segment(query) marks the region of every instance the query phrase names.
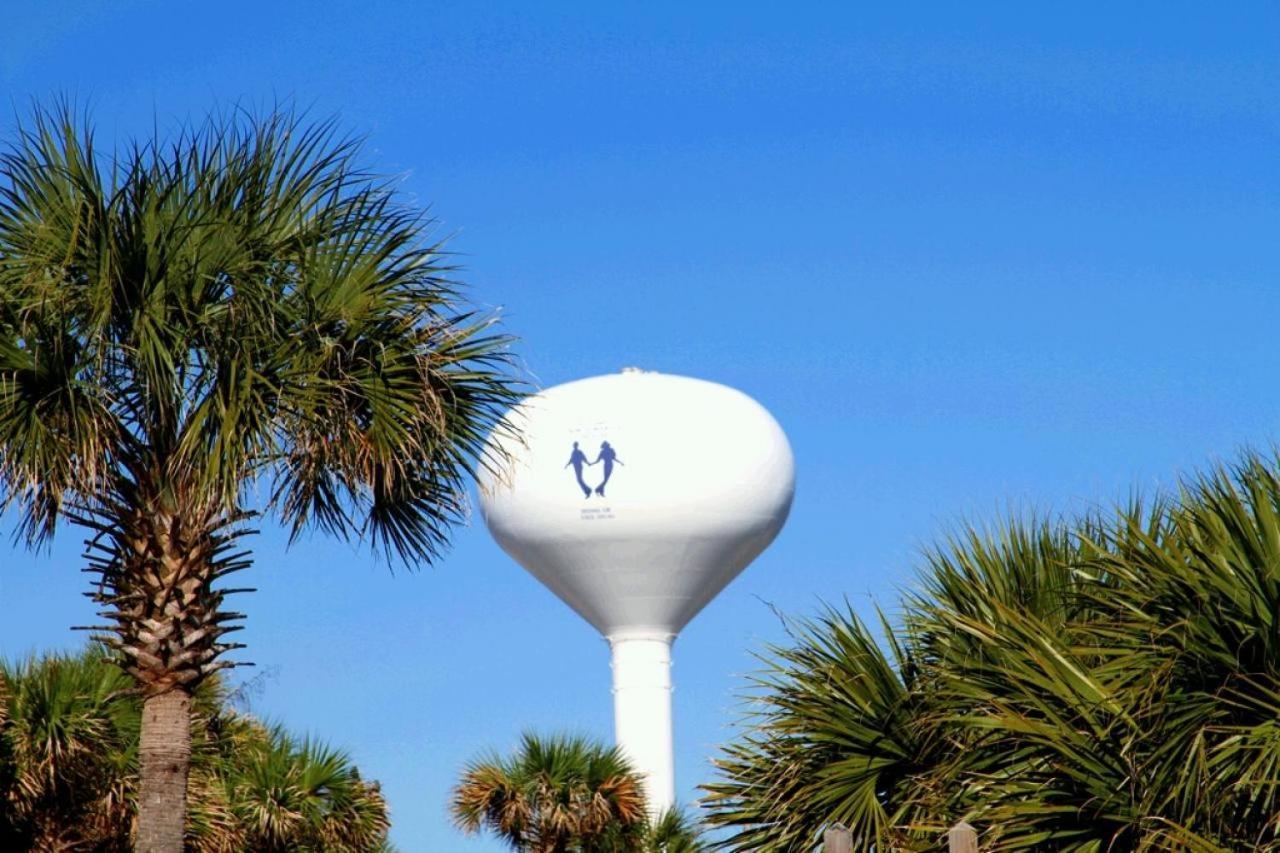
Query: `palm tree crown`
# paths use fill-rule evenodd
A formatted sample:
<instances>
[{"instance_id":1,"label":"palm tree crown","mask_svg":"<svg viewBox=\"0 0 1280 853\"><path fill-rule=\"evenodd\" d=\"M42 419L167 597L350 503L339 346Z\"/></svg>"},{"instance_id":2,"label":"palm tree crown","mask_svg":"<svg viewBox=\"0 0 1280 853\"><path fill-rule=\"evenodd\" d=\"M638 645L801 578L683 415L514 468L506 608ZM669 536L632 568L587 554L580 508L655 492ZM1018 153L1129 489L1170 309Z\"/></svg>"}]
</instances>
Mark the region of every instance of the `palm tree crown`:
<instances>
[{"instance_id":1,"label":"palm tree crown","mask_svg":"<svg viewBox=\"0 0 1280 853\"><path fill-rule=\"evenodd\" d=\"M526 733L514 758L493 757L470 765L455 793L452 808L459 826L470 833L487 826L518 850L551 853L571 850L569 845L600 838L617 823L624 831L642 828L645 821L645 802L641 781L616 749L604 749L579 736L542 739Z\"/></svg>"},{"instance_id":2,"label":"palm tree crown","mask_svg":"<svg viewBox=\"0 0 1280 853\"><path fill-rule=\"evenodd\" d=\"M492 756L469 765L454 793L451 807L457 825L470 834L486 828L504 840L513 850L531 853L694 853L703 849L694 827L678 812L669 812L651 823L647 814L642 779L616 748L607 748L586 738L561 736L545 738L526 733L512 757Z\"/></svg>"}]
</instances>

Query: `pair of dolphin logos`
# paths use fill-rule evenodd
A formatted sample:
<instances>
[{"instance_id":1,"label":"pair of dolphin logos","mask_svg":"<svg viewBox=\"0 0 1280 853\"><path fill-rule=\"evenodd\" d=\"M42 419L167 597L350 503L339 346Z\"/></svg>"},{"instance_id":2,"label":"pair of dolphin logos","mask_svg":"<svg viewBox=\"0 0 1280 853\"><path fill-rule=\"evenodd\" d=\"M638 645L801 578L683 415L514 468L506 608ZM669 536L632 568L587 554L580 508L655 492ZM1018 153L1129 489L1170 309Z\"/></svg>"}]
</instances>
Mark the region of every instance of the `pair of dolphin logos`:
<instances>
[{"instance_id":1,"label":"pair of dolphin logos","mask_svg":"<svg viewBox=\"0 0 1280 853\"><path fill-rule=\"evenodd\" d=\"M604 478L594 489L594 494L605 497L605 488L612 475L615 464L622 465L622 461L617 458L617 453L608 441L602 441L596 461L589 461L587 455L579 448L579 442L575 441L573 445L573 450L565 468L573 467L578 485L582 490L585 498L590 498L593 492L592 488L584 479L584 468L598 464L603 464Z\"/></svg>"}]
</instances>

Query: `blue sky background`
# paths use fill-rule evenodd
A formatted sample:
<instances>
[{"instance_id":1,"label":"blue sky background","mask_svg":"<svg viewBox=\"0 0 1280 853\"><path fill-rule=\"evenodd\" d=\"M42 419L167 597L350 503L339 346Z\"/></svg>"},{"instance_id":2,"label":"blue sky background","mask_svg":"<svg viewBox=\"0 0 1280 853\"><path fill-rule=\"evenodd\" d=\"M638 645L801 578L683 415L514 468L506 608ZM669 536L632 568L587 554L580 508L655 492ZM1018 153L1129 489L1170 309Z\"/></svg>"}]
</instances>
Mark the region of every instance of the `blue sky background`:
<instances>
[{"instance_id":1,"label":"blue sky background","mask_svg":"<svg viewBox=\"0 0 1280 853\"><path fill-rule=\"evenodd\" d=\"M690 800L739 710L735 695L761 644L784 637L768 604L799 615L846 596L863 614L911 584L920 550L963 519L992 520L1009 511L1076 508L1171 484L1200 465L1275 439L1279 401L1280 7L1267 3L891 4L892 12L844 4L111 2L12 3L0 28L1 133L33 99L66 93L91 106L104 142L124 139L222 105L290 99L367 136L366 163L404 176L403 191L437 214L479 303L502 310L530 372L545 386L630 365L723 381L768 406L789 433L798 462L798 498L781 539L689 627L676 645L677 789ZM252 710L344 746L389 795L397 843L406 851L496 851L495 841L462 839L448 824L445 797L464 762L488 748L508 748L523 728L613 735L607 648L593 631L507 559L476 523L434 570L394 576L365 550L315 537L289 550L273 528L258 538L244 659L258 662ZM89 621L75 531L68 530L47 554L6 551L0 562L0 655L79 644L68 626Z\"/></svg>"}]
</instances>

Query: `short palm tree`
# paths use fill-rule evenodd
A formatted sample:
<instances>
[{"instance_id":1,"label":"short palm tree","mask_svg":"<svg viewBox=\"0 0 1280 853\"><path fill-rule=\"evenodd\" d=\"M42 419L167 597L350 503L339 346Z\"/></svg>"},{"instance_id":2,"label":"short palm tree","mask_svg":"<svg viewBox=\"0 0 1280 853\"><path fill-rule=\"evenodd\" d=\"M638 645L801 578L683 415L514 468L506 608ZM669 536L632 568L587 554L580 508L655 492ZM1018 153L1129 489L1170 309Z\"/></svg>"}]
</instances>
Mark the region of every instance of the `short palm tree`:
<instances>
[{"instance_id":1,"label":"short palm tree","mask_svg":"<svg viewBox=\"0 0 1280 853\"><path fill-rule=\"evenodd\" d=\"M640 850L648 826L642 780L616 748L607 748L581 737L540 738L526 733L516 753L509 758L494 756L469 764L452 798L452 812L459 827L470 834L486 829L506 841L513 850L534 853L557 853Z\"/></svg>"},{"instance_id":2,"label":"short palm tree","mask_svg":"<svg viewBox=\"0 0 1280 853\"><path fill-rule=\"evenodd\" d=\"M702 839L701 830L689 817L687 813L677 808L673 808L665 811L655 819L651 819L644 835L641 850L645 853L702 853L708 848Z\"/></svg>"},{"instance_id":3,"label":"short palm tree","mask_svg":"<svg viewBox=\"0 0 1280 853\"><path fill-rule=\"evenodd\" d=\"M0 849L113 852L129 850L135 829L138 742L142 703L130 689L131 681L97 648L77 656L49 655L0 666ZM192 699L193 755L185 849L199 853L272 853L283 850L370 853L386 849L388 810L376 783L365 781L346 755L312 739L298 741L279 726L266 726L231 709L219 678L205 680Z\"/></svg>"},{"instance_id":4,"label":"short palm tree","mask_svg":"<svg viewBox=\"0 0 1280 853\"><path fill-rule=\"evenodd\" d=\"M1280 544L1280 464L1250 455L1236 465L1189 481L1177 495L1079 520L1016 522L990 532L970 531L930 554L920 591L907 597L899 624L884 626L888 647L850 613L834 610L793 626L793 640L768 652L745 728L718 761L722 777L706 788L711 823L730 830L725 847L763 851L812 850L825 826L838 821L852 828L857 849L935 850L947 827L963 818L980 829L984 850L1280 850Z\"/></svg>"},{"instance_id":5,"label":"short palm tree","mask_svg":"<svg viewBox=\"0 0 1280 853\"><path fill-rule=\"evenodd\" d=\"M193 688L230 662L223 658L236 618L218 581L250 564L242 543L253 515L266 510L296 534L313 527L342 537L360 536L411 564L432 560L465 510L465 483L481 456L484 436L517 393L509 377L505 337L462 305L421 212L402 205L389 185L357 167L357 145L336 137L328 124L309 126L285 114L215 116L201 126L104 156L73 110L38 111L0 160L0 485L5 503L19 511L26 540L38 544L67 520L91 531L90 568L99 574L94 593L109 624L99 630L143 695L137 850L172 853L181 850L190 749L187 720Z\"/></svg>"},{"instance_id":6,"label":"short palm tree","mask_svg":"<svg viewBox=\"0 0 1280 853\"><path fill-rule=\"evenodd\" d=\"M53 656L0 665L0 849L63 850L124 850L128 847L131 805L123 794L122 779L114 773L137 740L139 716L120 699L130 685L129 679L97 650L78 657Z\"/></svg>"},{"instance_id":7,"label":"short palm tree","mask_svg":"<svg viewBox=\"0 0 1280 853\"><path fill-rule=\"evenodd\" d=\"M297 740L277 725L269 728L253 725L231 742L232 760L225 763L221 781L238 829L237 849L274 853L289 851L372 851L384 840L389 826L386 806L377 784L364 781L346 754L311 739Z\"/></svg>"}]
</instances>

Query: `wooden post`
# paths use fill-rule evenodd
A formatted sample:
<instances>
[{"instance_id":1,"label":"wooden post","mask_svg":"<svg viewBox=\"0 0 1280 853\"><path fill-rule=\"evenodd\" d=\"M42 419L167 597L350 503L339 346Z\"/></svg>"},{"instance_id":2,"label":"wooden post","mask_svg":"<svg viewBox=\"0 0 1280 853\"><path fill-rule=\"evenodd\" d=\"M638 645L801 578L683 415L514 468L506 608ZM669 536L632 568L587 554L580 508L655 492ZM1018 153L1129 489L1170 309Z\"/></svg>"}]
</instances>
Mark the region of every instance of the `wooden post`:
<instances>
[{"instance_id":1,"label":"wooden post","mask_svg":"<svg viewBox=\"0 0 1280 853\"><path fill-rule=\"evenodd\" d=\"M824 831L823 842L823 853L853 853L852 844L852 834L842 824L838 823Z\"/></svg>"},{"instance_id":2,"label":"wooden post","mask_svg":"<svg viewBox=\"0 0 1280 853\"><path fill-rule=\"evenodd\" d=\"M962 820L948 831L948 847L949 853L978 853L977 833L973 826Z\"/></svg>"}]
</instances>

